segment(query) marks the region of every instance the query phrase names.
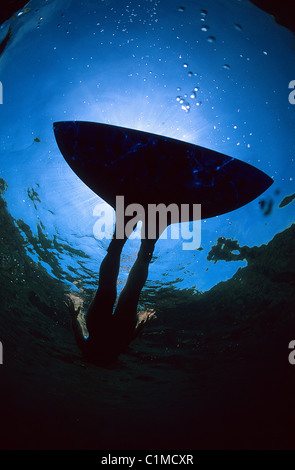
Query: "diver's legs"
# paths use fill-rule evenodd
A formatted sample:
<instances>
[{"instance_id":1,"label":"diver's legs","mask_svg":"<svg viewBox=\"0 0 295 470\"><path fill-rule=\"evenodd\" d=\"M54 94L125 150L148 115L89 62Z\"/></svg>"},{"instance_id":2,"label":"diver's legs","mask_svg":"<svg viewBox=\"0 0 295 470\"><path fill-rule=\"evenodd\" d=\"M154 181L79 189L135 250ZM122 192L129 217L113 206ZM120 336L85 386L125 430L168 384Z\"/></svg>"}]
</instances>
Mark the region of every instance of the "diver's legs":
<instances>
[{"instance_id":1,"label":"diver's legs","mask_svg":"<svg viewBox=\"0 0 295 470\"><path fill-rule=\"evenodd\" d=\"M143 239L138 254L137 258L130 272L126 283L119 297L117 305L114 314L114 318L116 326L118 329L119 336L124 340L124 335L126 336L134 334L137 321L137 307L140 294L143 287L147 279L149 264L152 258L156 240Z\"/></svg>"},{"instance_id":2,"label":"diver's legs","mask_svg":"<svg viewBox=\"0 0 295 470\"><path fill-rule=\"evenodd\" d=\"M108 248L107 253L101 264L99 275L99 286L95 297L86 315L86 323L89 334L97 332L97 329L103 331L103 323L108 322L112 315L117 293L117 278L119 273L121 252L126 241L126 239L119 239L113 238Z\"/></svg>"}]
</instances>

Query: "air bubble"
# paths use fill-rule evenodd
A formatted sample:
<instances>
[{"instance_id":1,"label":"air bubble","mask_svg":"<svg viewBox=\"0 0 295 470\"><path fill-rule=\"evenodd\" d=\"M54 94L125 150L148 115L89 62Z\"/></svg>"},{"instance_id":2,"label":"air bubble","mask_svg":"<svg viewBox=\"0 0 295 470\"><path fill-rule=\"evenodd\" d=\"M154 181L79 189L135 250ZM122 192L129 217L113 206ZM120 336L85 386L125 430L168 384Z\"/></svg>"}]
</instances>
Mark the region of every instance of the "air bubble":
<instances>
[{"instance_id":1,"label":"air bubble","mask_svg":"<svg viewBox=\"0 0 295 470\"><path fill-rule=\"evenodd\" d=\"M204 25L201 27L201 31L206 32L210 29L208 25Z\"/></svg>"},{"instance_id":2,"label":"air bubble","mask_svg":"<svg viewBox=\"0 0 295 470\"><path fill-rule=\"evenodd\" d=\"M234 26L236 30L241 31L243 30L242 26L240 24L236 23L235 22Z\"/></svg>"},{"instance_id":3,"label":"air bubble","mask_svg":"<svg viewBox=\"0 0 295 470\"><path fill-rule=\"evenodd\" d=\"M184 6L180 6L178 9L179 12L184 12L185 11L185 7Z\"/></svg>"},{"instance_id":4,"label":"air bubble","mask_svg":"<svg viewBox=\"0 0 295 470\"><path fill-rule=\"evenodd\" d=\"M231 68L229 64L224 64L223 67L224 69L229 70Z\"/></svg>"},{"instance_id":5,"label":"air bubble","mask_svg":"<svg viewBox=\"0 0 295 470\"><path fill-rule=\"evenodd\" d=\"M203 15L203 17L207 15L209 13L204 9L203 9L200 11L201 15L202 17Z\"/></svg>"},{"instance_id":6,"label":"air bubble","mask_svg":"<svg viewBox=\"0 0 295 470\"><path fill-rule=\"evenodd\" d=\"M184 111L188 113L190 111L190 107L189 103L185 102L184 102L181 107Z\"/></svg>"},{"instance_id":7,"label":"air bubble","mask_svg":"<svg viewBox=\"0 0 295 470\"><path fill-rule=\"evenodd\" d=\"M189 71L188 74L189 77L192 77L193 76L193 72L191 71Z\"/></svg>"},{"instance_id":8,"label":"air bubble","mask_svg":"<svg viewBox=\"0 0 295 470\"><path fill-rule=\"evenodd\" d=\"M216 40L217 39L213 36L209 36L207 39L208 42L210 43L214 43Z\"/></svg>"},{"instance_id":9,"label":"air bubble","mask_svg":"<svg viewBox=\"0 0 295 470\"><path fill-rule=\"evenodd\" d=\"M187 68L188 66L187 62L186 64L185 62L183 65L184 68Z\"/></svg>"}]
</instances>

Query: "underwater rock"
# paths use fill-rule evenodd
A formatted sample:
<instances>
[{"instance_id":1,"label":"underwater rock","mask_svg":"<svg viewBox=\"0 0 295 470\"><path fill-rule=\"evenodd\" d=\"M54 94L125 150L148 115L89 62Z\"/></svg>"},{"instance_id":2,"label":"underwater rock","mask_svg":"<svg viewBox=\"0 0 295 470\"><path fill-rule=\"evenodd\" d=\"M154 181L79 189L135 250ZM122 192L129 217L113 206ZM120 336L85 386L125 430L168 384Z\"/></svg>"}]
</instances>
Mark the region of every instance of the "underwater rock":
<instances>
[{"instance_id":1,"label":"underwater rock","mask_svg":"<svg viewBox=\"0 0 295 470\"><path fill-rule=\"evenodd\" d=\"M158 321L169 324L170 328L178 329L187 328L192 332L201 331L211 335L218 335L221 329L226 327L227 334L239 330L253 334L257 329L267 327L280 328L287 322L295 316L294 308L295 296L294 282L295 278L295 268L294 264L295 252L295 224L292 224L289 228L278 234L267 244L252 247L244 246L240 247L236 241L220 238L216 246L211 250L210 259L216 262L220 259L228 261L246 259L248 264L246 267L240 268L231 279L219 283L208 291L203 293L190 290L179 290L172 287L161 289L153 294L153 298L149 299L148 292L145 293L145 302L151 301L156 307ZM236 255L231 252L237 250L241 253ZM220 343L220 338L216 341Z\"/></svg>"},{"instance_id":2,"label":"underwater rock","mask_svg":"<svg viewBox=\"0 0 295 470\"><path fill-rule=\"evenodd\" d=\"M7 183L6 182L3 178L0 178L0 195L3 195L6 191L8 187Z\"/></svg>"},{"instance_id":3,"label":"underwater rock","mask_svg":"<svg viewBox=\"0 0 295 470\"><path fill-rule=\"evenodd\" d=\"M42 313L47 315L42 319L46 322L53 320L62 326L69 325L68 315L64 303L65 293L63 283L52 277L48 274L44 267L34 261L27 255L25 247L26 243L21 235L17 226L13 218L8 212L6 203L3 198L3 194L7 186L6 182L0 178L0 268L0 281L1 285L0 296L1 314L3 321L0 334L4 335L7 327L7 337L11 337L11 331L9 331L9 325L14 317L18 318L22 316L32 315L31 320L34 324L34 318L38 317L40 312L39 306L42 306ZM19 330L20 324L18 321L15 325L15 330ZM26 229L23 224L22 229ZM38 304L35 302L38 298Z\"/></svg>"},{"instance_id":4,"label":"underwater rock","mask_svg":"<svg viewBox=\"0 0 295 470\"><path fill-rule=\"evenodd\" d=\"M249 255L249 247L246 246L240 247L236 240L228 239L224 237L219 237L216 245L212 246L212 247L208 254L207 259L209 261L214 261L215 264L218 260L230 261L242 261L246 259ZM238 251L238 253L233 253L234 251Z\"/></svg>"},{"instance_id":5,"label":"underwater rock","mask_svg":"<svg viewBox=\"0 0 295 470\"><path fill-rule=\"evenodd\" d=\"M292 202L295 198L295 193L289 196L286 196L281 202L279 206L279 208L285 207L286 206Z\"/></svg>"}]
</instances>

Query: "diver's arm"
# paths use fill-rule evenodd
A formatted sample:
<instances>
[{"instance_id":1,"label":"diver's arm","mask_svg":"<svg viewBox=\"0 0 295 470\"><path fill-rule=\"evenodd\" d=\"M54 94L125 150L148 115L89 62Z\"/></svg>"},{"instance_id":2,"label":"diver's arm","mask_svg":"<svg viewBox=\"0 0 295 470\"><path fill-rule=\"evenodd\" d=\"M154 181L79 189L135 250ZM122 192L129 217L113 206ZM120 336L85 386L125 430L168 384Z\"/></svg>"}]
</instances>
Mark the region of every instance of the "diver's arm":
<instances>
[{"instance_id":1,"label":"diver's arm","mask_svg":"<svg viewBox=\"0 0 295 470\"><path fill-rule=\"evenodd\" d=\"M76 342L81 351L85 351L84 350L86 346L87 340L84 336L82 332L81 326L78 321L77 316L76 318L72 318L72 326Z\"/></svg>"},{"instance_id":2,"label":"diver's arm","mask_svg":"<svg viewBox=\"0 0 295 470\"><path fill-rule=\"evenodd\" d=\"M77 318L80 312L80 306L76 309L73 302L69 297L65 303L67 306L71 315L71 321L74 334L76 342L79 348L83 351L85 348L87 340L84 336L82 330L81 326Z\"/></svg>"}]
</instances>

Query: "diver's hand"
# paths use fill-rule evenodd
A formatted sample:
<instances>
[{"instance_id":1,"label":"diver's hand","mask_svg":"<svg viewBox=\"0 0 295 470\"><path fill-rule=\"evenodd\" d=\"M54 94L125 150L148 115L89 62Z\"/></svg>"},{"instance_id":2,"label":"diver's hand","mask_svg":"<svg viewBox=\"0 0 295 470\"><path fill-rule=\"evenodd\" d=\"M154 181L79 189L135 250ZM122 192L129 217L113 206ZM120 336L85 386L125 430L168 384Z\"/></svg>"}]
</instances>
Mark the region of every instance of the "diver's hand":
<instances>
[{"instance_id":1,"label":"diver's hand","mask_svg":"<svg viewBox=\"0 0 295 470\"><path fill-rule=\"evenodd\" d=\"M71 298L69 296L64 302L68 309L71 315L72 319L76 319L80 312L81 308L81 306L80 305L77 309L75 306Z\"/></svg>"},{"instance_id":2,"label":"diver's hand","mask_svg":"<svg viewBox=\"0 0 295 470\"><path fill-rule=\"evenodd\" d=\"M153 320L154 320L157 318L155 312L155 310L151 309L147 309L147 310L139 312L138 315L138 319L139 317L138 323L136 327L136 336L138 336L142 331L145 326Z\"/></svg>"}]
</instances>

